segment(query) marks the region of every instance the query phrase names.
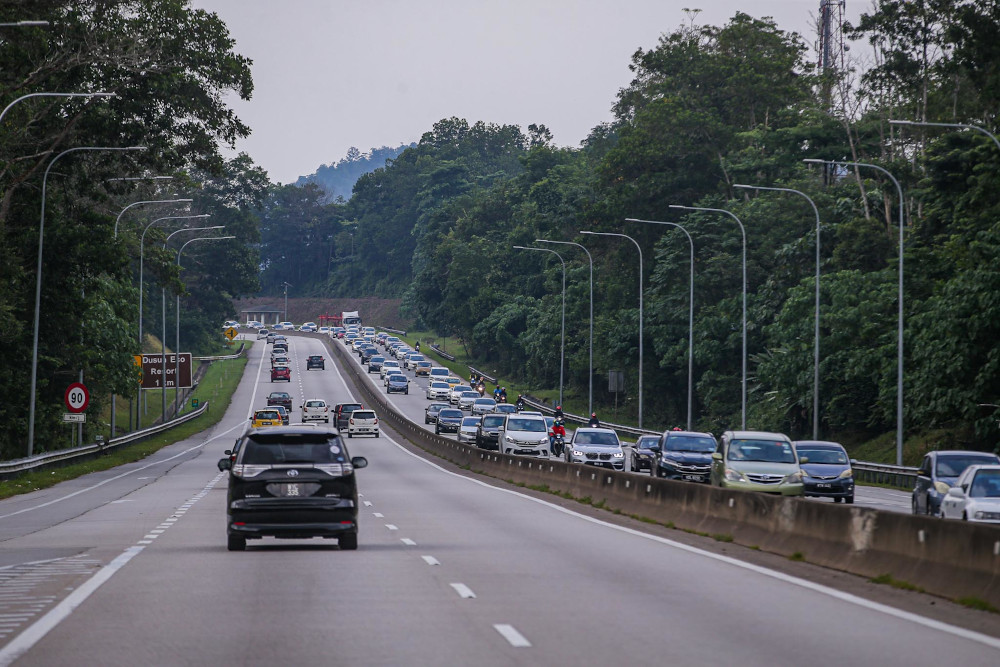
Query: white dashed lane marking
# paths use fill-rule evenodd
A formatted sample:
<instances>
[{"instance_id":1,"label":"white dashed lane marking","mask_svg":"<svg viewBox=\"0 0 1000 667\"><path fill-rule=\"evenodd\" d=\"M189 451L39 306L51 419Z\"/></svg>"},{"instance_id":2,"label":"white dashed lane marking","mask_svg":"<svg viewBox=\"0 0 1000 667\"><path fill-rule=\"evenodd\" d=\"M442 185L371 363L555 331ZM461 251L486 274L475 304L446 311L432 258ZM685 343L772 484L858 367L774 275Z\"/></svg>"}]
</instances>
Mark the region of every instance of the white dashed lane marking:
<instances>
[{"instance_id":1,"label":"white dashed lane marking","mask_svg":"<svg viewBox=\"0 0 1000 667\"><path fill-rule=\"evenodd\" d=\"M376 518L384 518L384 516L382 513L376 512L372 515Z\"/></svg>"},{"instance_id":2,"label":"white dashed lane marking","mask_svg":"<svg viewBox=\"0 0 1000 667\"><path fill-rule=\"evenodd\" d=\"M461 598L466 599L472 599L477 598L475 594L469 587L462 583L451 583L450 585L458 594Z\"/></svg>"},{"instance_id":3,"label":"white dashed lane marking","mask_svg":"<svg viewBox=\"0 0 1000 667\"><path fill-rule=\"evenodd\" d=\"M512 625L506 624L495 624L493 627L514 647L520 648L532 646L530 642L519 632Z\"/></svg>"},{"instance_id":4,"label":"white dashed lane marking","mask_svg":"<svg viewBox=\"0 0 1000 667\"><path fill-rule=\"evenodd\" d=\"M409 538L401 538L401 542L405 545L410 546L416 546L416 542Z\"/></svg>"},{"instance_id":5,"label":"white dashed lane marking","mask_svg":"<svg viewBox=\"0 0 1000 667\"><path fill-rule=\"evenodd\" d=\"M428 555L423 555L422 558L428 565L440 565L440 563L435 557Z\"/></svg>"}]
</instances>

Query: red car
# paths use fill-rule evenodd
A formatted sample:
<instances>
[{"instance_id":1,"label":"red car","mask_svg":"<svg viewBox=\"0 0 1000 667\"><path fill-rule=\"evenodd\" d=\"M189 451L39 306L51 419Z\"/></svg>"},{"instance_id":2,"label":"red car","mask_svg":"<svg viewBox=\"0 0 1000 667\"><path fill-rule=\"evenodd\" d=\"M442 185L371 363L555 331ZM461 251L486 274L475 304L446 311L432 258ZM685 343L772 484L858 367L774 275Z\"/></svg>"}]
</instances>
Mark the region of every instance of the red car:
<instances>
[{"instance_id":1,"label":"red car","mask_svg":"<svg viewBox=\"0 0 1000 667\"><path fill-rule=\"evenodd\" d=\"M290 368L286 366L276 366L271 369L271 381L272 383L278 380L284 380L290 382L291 380L291 375Z\"/></svg>"}]
</instances>

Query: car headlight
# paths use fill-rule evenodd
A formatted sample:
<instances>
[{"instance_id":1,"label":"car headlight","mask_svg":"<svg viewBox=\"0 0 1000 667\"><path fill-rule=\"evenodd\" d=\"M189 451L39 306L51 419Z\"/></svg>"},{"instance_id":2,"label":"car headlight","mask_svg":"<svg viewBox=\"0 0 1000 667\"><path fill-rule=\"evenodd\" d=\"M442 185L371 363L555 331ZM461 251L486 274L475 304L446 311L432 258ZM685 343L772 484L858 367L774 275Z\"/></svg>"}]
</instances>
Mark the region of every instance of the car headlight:
<instances>
[{"instance_id":1,"label":"car headlight","mask_svg":"<svg viewBox=\"0 0 1000 667\"><path fill-rule=\"evenodd\" d=\"M585 456L584 452L577 450L574 449L572 452L572 456L578 457L582 457Z\"/></svg>"},{"instance_id":2,"label":"car headlight","mask_svg":"<svg viewBox=\"0 0 1000 667\"><path fill-rule=\"evenodd\" d=\"M514 443L515 441L515 439L511 436L509 435L505 438L507 442Z\"/></svg>"},{"instance_id":3,"label":"car headlight","mask_svg":"<svg viewBox=\"0 0 1000 667\"><path fill-rule=\"evenodd\" d=\"M725 473L725 477L726 481L735 482L748 482L747 478L740 472L736 470L732 469L726 469Z\"/></svg>"},{"instance_id":4,"label":"car headlight","mask_svg":"<svg viewBox=\"0 0 1000 667\"><path fill-rule=\"evenodd\" d=\"M620 459L624 458L624 453L622 452L616 452L612 454L612 458L616 459Z\"/></svg>"},{"instance_id":5,"label":"car headlight","mask_svg":"<svg viewBox=\"0 0 1000 667\"><path fill-rule=\"evenodd\" d=\"M839 478L848 478L853 477L853 470L850 468L848 468L839 475Z\"/></svg>"},{"instance_id":6,"label":"car headlight","mask_svg":"<svg viewBox=\"0 0 1000 667\"><path fill-rule=\"evenodd\" d=\"M549 443L548 438L544 438L546 439L542 439L538 440L537 444L541 445Z\"/></svg>"},{"instance_id":7,"label":"car headlight","mask_svg":"<svg viewBox=\"0 0 1000 667\"><path fill-rule=\"evenodd\" d=\"M993 521L1000 520L1000 512L992 512L977 510L974 514L974 518L977 520L988 520Z\"/></svg>"},{"instance_id":8,"label":"car headlight","mask_svg":"<svg viewBox=\"0 0 1000 667\"><path fill-rule=\"evenodd\" d=\"M673 459L664 457L660 459L660 464L664 466L671 466L671 467L675 466L679 463Z\"/></svg>"},{"instance_id":9,"label":"car headlight","mask_svg":"<svg viewBox=\"0 0 1000 667\"><path fill-rule=\"evenodd\" d=\"M801 483L803 478L803 473L800 471L788 475L785 479L785 483L796 484Z\"/></svg>"},{"instance_id":10,"label":"car headlight","mask_svg":"<svg viewBox=\"0 0 1000 667\"><path fill-rule=\"evenodd\" d=\"M936 481L933 485L936 492L942 495L946 495L951 487L946 482Z\"/></svg>"}]
</instances>

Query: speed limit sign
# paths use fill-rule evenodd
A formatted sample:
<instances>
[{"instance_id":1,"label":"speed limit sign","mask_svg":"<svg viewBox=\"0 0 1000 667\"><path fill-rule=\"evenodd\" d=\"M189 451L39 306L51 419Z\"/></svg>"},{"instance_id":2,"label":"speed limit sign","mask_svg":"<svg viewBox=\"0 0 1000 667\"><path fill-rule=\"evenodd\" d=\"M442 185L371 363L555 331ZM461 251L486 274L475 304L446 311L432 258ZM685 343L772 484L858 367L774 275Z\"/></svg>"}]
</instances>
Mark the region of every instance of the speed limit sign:
<instances>
[{"instance_id":1,"label":"speed limit sign","mask_svg":"<svg viewBox=\"0 0 1000 667\"><path fill-rule=\"evenodd\" d=\"M86 387L81 383L73 383L67 389L65 395L65 403L69 411L73 413L79 413L85 410L89 404L89 393Z\"/></svg>"}]
</instances>

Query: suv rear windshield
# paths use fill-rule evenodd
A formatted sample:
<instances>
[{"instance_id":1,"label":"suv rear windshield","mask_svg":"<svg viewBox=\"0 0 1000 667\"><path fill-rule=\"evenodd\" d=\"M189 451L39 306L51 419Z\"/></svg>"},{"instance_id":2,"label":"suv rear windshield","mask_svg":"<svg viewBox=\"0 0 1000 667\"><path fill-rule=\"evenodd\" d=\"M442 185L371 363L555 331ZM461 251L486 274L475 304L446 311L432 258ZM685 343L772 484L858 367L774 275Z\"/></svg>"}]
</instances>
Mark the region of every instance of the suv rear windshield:
<instances>
[{"instance_id":1,"label":"suv rear windshield","mask_svg":"<svg viewBox=\"0 0 1000 667\"><path fill-rule=\"evenodd\" d=\"M284 434L274 434L270 435L262 433L249 437L244 445L242 463L262 465L267 464L347 462L346 452L338 437L332 437L327 433Z\"/></svg>"},{"instance_id":2,"label":"suv rear windshield","mask_svg":"<svg viewBox=\"0 0 1000 667\"><path fill-rule=\"evenodd\" d=\"M321 400L310 400L305 403L306 407L325 407L325 402Z\"/></svg>"}]
</instances>

